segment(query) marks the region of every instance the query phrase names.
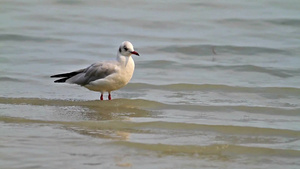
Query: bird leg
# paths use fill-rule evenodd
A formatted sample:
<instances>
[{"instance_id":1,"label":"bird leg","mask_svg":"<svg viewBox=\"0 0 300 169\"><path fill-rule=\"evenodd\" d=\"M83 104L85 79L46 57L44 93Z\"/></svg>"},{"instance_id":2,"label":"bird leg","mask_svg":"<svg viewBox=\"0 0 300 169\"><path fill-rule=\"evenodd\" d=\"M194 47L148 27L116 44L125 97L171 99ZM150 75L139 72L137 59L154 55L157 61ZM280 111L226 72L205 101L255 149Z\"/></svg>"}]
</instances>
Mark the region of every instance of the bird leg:
<instances>
[{"instance_id":1,"label":"bird leg","mask_svg":"<svg viewBox=\"0 0 300 169\"><path fill-rule=\"evenodd\" d=\"M100 100L103 100L103 93L101 93Z\"/></svg>"},{"instance_id":2,"label":"bird leg","mask_svg":"<svg viewBox=\"0 0 300 169\"><path fill-rule=\"evenodd\" d=\"M108 99L111 100L111 95L109 91Z\"/></svg>"}]
</instances>

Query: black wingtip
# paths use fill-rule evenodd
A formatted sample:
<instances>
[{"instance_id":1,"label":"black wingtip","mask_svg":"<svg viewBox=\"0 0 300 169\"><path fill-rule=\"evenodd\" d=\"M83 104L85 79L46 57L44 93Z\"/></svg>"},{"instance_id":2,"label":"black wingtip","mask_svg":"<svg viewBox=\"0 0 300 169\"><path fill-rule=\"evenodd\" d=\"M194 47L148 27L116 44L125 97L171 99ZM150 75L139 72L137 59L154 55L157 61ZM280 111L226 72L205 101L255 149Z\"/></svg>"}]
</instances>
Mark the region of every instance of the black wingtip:
<instances>
[{"instance_id":1,"label":"black wingtip","mask_svg":"<svg viewBox=\"0 0 300 169\"><path fill-rule=\"evenodd\" d=\"M67 79L70 79L68 78L63 78L61 79L55 80L54 83L65 83Z\"/></svg>"},{"instance_id":2,"label":"black wingtip","mask_svg":"<svg viewBox=\"0 0 300 169\"><path fill-rule=\"evenodd\" d=\"M50 78L60 78L60 79L53 81L56 83L63 83L65 82L70 78L82 72L84 69L82 69L80 70L68 73L57 74L55 75L50 76Z\"/></svg>"},{"instance_id":3,"label":"black wingtip","mask_svg":"<svg viewBox=\"0 0 300 169\"><path fill-rule=\"evenodd\" d=\"M58 74L50 76L50 78L55 78L64 77L68 77L69 78L78 74L81 73L81 70L77 71L71 72L70 73L66 73Z\"/></svg>"},{"instance_id":4,"label":"black wingtip","mask_svg":"<svg viewBox=\"0 0 300 169\"><path fill-rule=\"evenodd\" d=\"M50 78L52 78L65 77L67 75L65 74L58 74L50 76Z\"/></svg>"}]
</instances>

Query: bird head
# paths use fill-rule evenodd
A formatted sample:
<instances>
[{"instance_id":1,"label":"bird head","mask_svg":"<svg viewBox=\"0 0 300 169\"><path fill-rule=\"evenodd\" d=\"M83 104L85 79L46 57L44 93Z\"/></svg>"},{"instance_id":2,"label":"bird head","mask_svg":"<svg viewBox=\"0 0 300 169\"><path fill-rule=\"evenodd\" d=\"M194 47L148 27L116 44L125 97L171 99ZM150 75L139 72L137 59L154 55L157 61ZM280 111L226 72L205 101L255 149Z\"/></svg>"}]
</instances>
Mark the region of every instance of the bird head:
<instances>
[{"instance_id":1,"label":"bird head","mask_svg":"<svg viewBox=\"0 0 300 169\"><path fill-rule=\"evenodd\" d=\"M135 51L134 50L133 46L129 41L126 41L122 42L122 43L119 48L119 54L120 54L124 56L128 56L128 57L132 55L133 54L139 56L139 54Z\"/></svg>"}]
</instances>

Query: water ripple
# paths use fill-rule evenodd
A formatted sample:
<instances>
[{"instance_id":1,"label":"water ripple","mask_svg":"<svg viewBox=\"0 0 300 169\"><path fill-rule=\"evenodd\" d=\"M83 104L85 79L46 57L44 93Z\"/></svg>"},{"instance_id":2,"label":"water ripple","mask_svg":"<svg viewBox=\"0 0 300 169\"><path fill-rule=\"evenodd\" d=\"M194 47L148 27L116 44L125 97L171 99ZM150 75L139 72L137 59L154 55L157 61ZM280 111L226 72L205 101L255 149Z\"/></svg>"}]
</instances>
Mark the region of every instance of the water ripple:
<instances>
[{"instance_id":1,"label":"water ripple","mask_svg":"<svg viewBox=\"0 0 300 169\"><path fill-rule=\"evenodd\" d=\"M42 37L38 37L25 35L15 34L0 34L0 41L17 41L22 42L26 41L37 42L44 42L49 41L53 42L54 41L59 42L63 42L63 40L59 39L48 38Z\"/></svg>"},{"instance_id":2,"label":"water ripple","mask_svg":"<svg viewBox=\"0 0 300 169\"><path fill-rule=\"evenodd\" d=\"M195 155L206 155L229 156L249 155L254 156L279 156L289 158L300 158L300 151L296 150L282 149L277 149L258 147L243 146L239 145L219 144L211 145L207 146L185 145L176 145L154 144L149 144L120 141L110 143L110 144L123 146L145 150L149 150L153 151L160 152L167 155L181 155L185 154L194 156Z\"/></svg>"},{"instance_id":3,"label":"water ripple","mask_svg":"<svg viewBox=\"0 0 300 169\"><path fill-rule=\"evenodd\" d=\"M292 54L289 51L285 50L264 47L246 46L242 46L222 45L192 45L188 46L170 46L158 49L159 50L164 52L173 53L180 53L188 55L197 55L195 56L204 55L214 55L213 47L217 53L225 54L246 55L272 54L288 55Z\"/></svg>"}]
</instances>

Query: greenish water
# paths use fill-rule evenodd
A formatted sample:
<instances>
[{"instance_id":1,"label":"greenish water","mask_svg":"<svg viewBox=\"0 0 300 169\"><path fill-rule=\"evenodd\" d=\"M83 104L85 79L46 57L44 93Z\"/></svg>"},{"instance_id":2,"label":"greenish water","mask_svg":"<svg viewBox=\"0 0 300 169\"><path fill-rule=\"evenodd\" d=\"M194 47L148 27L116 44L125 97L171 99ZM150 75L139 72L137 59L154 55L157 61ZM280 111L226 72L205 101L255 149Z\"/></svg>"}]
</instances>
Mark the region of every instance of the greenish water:
<instances>
[{"instance_id":1,"label":"greenish water","mask_svg":"<svg viewBox=\"0 0 300 169\"><path fill-rule=\"evenodd\" d=\"M200 1L128 1L124 2L67 0L55 1L0 1L0 164L0 168L153 168L279 168L299 168L300 146L300 44L300 4L297 0L279 1L275 0L251 1L216 1L212 2ZM112 101L99 101L99 94L78 86L66 84L55 84L49 76L57 73L66 72L83 68L97 61L114 59L119 45L124 40L131 41L141 56L135 57L136 69L130 84L120 90L112 92Z\"/></svg>"}]
</instances>

